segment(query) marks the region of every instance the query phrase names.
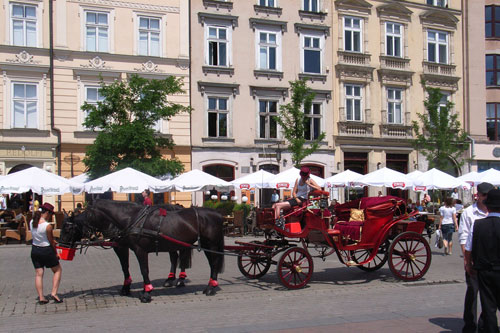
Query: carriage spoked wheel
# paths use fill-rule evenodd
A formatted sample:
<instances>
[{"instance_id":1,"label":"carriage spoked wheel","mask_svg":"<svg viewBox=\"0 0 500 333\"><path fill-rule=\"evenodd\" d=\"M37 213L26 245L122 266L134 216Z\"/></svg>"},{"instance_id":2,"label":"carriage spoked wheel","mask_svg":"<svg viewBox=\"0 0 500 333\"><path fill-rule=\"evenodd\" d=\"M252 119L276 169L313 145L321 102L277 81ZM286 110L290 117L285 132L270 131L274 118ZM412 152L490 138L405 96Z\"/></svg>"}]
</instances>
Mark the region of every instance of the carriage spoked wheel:
<instances>
[{"instance_id":1,"label":"carriage spoked wheel","mask_svg":"<svg viewBox=\"0 0 500 333\"><path fill-rule=\"evenodd\" d=\"M429 244L422 235L414 232L404 232L397 236L392 243L389 250L389 267L395 277L405 281L414 281L423 277L429 268L431 263L431 250Z\"/></svg>"},{"instance_id":2,"label":"carriage spoked wheel","mask_svg":"<svg viewBox=\"0 0 500 333\"><path fill-rule=\"evenodd\" d=\"M271 257L261 248L257 247L249 251L243 252L238 254L238 259L237 263L240 271L245 277L252 279L258 279L265 275L268 271L271 266Z\"/></svg>"},{"instance_id":3,"label":"carriage spoked wheel","mask_svg":"<svg viewBox=\"0 0 500 333\"><path fill-rule=\"evenodd\" d=\"M310 280L312 276L314 266L313 265L313 261L311 256L304 248L294 247L286 250L281 257L278 263L277 271L278 277L282 285L289 289L295 289L304 288Z\"/></svg>"},{"instance_id":4,"label":"carriage spoked wheel","mask_svg":"<svg viewBox=\"0 0 500 333\"><path fill-rule=\"evenodd\" d=\"M363 265L355 266L364 271L369 271L367 272L375 271L379 269L384 266L388 259L389 247L390 244L389 241L386 241L380 245L377 253L371 261ZM357 250L354 250L350 252L351 257L354 262L359 263L364 261L370 257L372 253L373 249L361 249Z\"/></svg>"}]
</instances>

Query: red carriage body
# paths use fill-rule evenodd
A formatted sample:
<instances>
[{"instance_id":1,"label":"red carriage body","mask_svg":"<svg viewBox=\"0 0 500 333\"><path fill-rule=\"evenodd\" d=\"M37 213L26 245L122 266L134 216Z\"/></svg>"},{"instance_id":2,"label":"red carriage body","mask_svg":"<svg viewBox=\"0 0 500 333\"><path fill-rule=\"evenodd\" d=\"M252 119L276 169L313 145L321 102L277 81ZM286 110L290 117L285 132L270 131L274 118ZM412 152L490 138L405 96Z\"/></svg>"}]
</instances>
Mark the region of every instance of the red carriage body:
<instances>
[{"instance_id":1,"label":"red carriage body","mask_svg":"<svg viewBox=\"0 0 500 333\"><path fill-rule=\"evenodd\" d=\"M403 199L391 196L362 198L334 206L334 216L326 209L328 192L312 192L313 198L286 215L285 230L275 227L273 209L263 209L258 211L257 226L265 231L267 236L265 242L240 243L248 250L240 253L238 264L241 272L247 277L256 278L263 276L271 265L273 255L283 252L278 263L278 278L288 288L300 288L306 285L312 276L313 263L309 248L320 249L318 257L323 258L335 252L341 262L349 266L356 266L366 271L371 271L381 268L388 260L391 271L397 278L407 281L417 280L424 276L430 266L431 258L430 246L421 234L425 227L425 223L413 219L418 212L406 213L406 204ZM273 237L274 232L279 237Z\"/></svg>"}]
</instances>

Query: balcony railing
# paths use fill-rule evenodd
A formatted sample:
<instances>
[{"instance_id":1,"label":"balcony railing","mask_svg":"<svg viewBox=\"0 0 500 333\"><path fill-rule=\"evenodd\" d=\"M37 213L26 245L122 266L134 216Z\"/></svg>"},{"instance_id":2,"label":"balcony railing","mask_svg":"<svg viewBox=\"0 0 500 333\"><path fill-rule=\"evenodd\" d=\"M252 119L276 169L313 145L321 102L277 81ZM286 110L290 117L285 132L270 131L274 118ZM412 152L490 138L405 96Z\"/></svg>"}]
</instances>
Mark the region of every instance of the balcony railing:
<instances>
[{"instance_id":1,"label":"balcony railing","mask_svg":"<svg viewBox=\"0 0 500 333\"><path fill-rule=\"evenodd\" d=\"M412 138L412 128L411 126L407 126L403 124L396 124L386 123L380 125L380 129L381 135L382 137L391 138L408 139Z\"/></svg>"},{"instance_id":2,"label":"balcony railing","mask_svg":"<svg viewBox=\"0 0 500 333\"><path fill-rule=\"evenodd\" d=\"M405 71L409 71L410 69L410 59L401 58L388 56L380 56L381 68L385 69L389 69Z\"/></svg>"},{"instance_id":3,"label":"balcony railing","mask_svg":"<svg viewBox=\"0 0 500 333\"><path fill-rule=\"evenodd\" d=\"M423 61L423 68L424 74L430 74L448 76L454 76L456 67L455 65L443 64L439 63L427 62Z\"/></svg>"},{"instance_id":4,"label":"balcony railing","mask_svg":"<svg viewBox=\"0 0 500 333\"><path fill-rule=\"evenodd\" d=\"M338 122L339 136L349 136L368 137L373 136L373 124L360 122L351 122Z\"/></svg>"},{"instance_id":5,"label":"balcony railing","mask_svg":"<svg viewBox=\"0 0 500 333\"><path fill-rule=\"evenodd\" d=\"M370 65L371 55L369 54L352 52L338 51L339 61L340 64L359 66L368 66Z\"/></svg>"}]
</instances>

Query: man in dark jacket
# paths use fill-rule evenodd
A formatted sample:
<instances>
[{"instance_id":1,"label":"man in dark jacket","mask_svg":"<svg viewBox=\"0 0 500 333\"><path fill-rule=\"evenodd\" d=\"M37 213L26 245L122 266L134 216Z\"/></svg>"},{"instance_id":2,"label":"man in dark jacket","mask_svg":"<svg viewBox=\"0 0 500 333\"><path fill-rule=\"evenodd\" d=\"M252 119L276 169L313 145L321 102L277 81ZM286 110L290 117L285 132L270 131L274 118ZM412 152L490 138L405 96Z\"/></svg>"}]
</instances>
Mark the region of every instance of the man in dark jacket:
<instances>
[{"instance_id":1,"label":"man in dark jacket","mask_svg":"<svg viewBox=\"0 0 500 333\"><path fill-rule=\"evenodd\" d=\"M488 192L487 198L484 203L488 210L488 217L481 219L475 221L472 234L469 235L465 248L465 262L467 272L472 275L477 273L484 323L484 332L498 332L498 324L496 314L497 309L500 309L500 190L495 189Z\"/></svg>"}]
</instances>

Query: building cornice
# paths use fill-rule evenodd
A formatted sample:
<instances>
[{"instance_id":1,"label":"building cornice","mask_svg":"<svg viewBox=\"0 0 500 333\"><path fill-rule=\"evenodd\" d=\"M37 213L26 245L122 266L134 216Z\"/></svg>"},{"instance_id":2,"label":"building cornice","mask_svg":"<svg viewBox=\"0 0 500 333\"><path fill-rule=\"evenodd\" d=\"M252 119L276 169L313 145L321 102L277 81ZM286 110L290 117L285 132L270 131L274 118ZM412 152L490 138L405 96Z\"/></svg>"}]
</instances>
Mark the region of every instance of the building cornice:
<instances>
[{"instance_id":1,"label":"building cornice","mask_svg":"<svg viewBox=\"0 0 500 333\"><path fill-rule=\"evenodd\" d=\"M168 6L156 5L145 3L141 3L129 2L113 0L68 0L68 2L78 3L82 4L91 5L103 6L116 8L120 7L121 8L128 8L142 10L152 11L157 12L174 13L178 14L180 11L179 7L173 6Z\"/></svg>"}]
</instances>

